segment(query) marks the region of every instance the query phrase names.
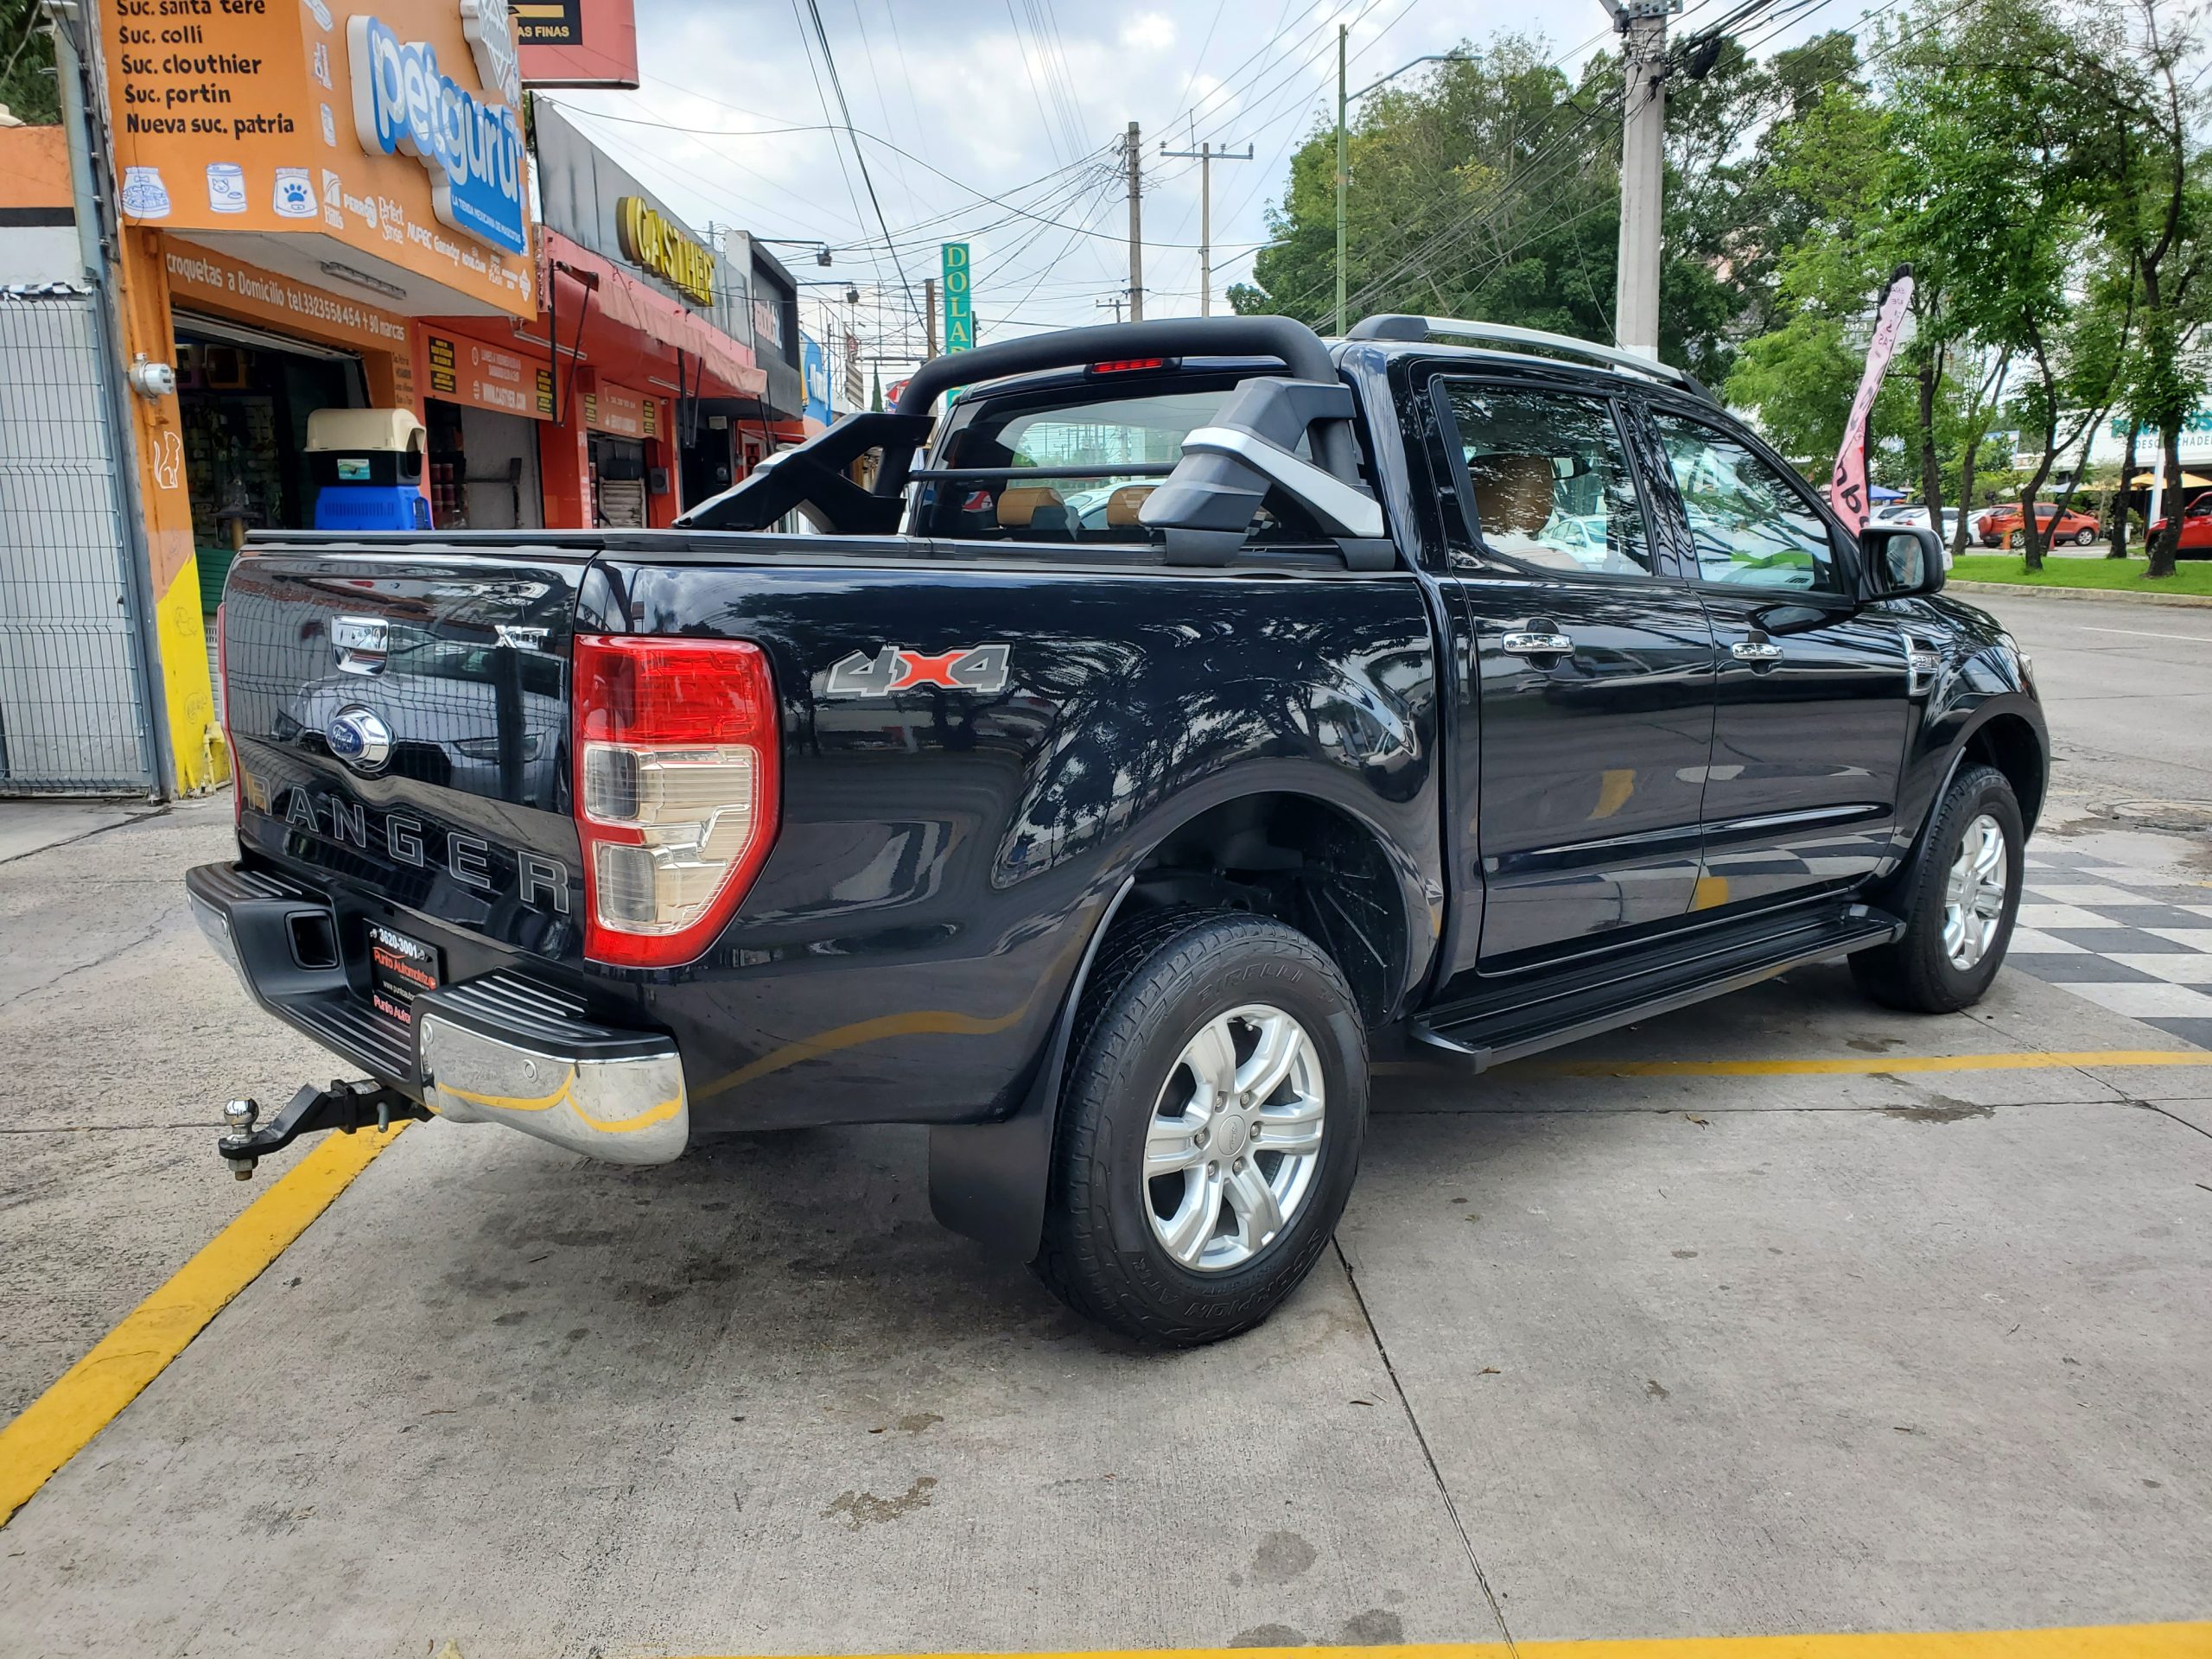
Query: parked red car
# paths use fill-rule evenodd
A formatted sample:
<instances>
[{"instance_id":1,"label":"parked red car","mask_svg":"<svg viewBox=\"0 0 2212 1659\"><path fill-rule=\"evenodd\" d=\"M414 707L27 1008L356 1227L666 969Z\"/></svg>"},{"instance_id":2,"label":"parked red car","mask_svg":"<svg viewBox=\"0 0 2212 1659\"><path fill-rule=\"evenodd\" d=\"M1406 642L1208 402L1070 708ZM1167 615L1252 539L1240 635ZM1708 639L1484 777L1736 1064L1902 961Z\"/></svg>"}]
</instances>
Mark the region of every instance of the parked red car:
<instances>
[{"instance_id":1,"label":"parked red car","mask_svg":"<svg viewBox=\"0 0 2212 1659\"><path fill-rule=\"evenodd\" d=\"M2038 503L2036 510L2038 525L2047 545L2068 540L2086 547L2099 539L2101 526L2094 516L2070 511L2060 517L2051 505ZM1980 516L1975 531L1982 547L1993 549L2002 545L2018 546L2024 545L2024 520L2018 506L1994 508Z\"/></svg>"},{"instance_id":2,"label":"parked red car","mask_svg":"<svg viewBox=\"0 0 2212 1659\"><path fill-rule=\"evenodd\" d=\"M2177 556L2181 557L2212 557L2212 493L2200 497L2185 510L2182 518L2182 531ZM2162 518L2150 524L2151 534L2155 535L2164 531L2168 519Z\"/></svg>"}]
</instances>

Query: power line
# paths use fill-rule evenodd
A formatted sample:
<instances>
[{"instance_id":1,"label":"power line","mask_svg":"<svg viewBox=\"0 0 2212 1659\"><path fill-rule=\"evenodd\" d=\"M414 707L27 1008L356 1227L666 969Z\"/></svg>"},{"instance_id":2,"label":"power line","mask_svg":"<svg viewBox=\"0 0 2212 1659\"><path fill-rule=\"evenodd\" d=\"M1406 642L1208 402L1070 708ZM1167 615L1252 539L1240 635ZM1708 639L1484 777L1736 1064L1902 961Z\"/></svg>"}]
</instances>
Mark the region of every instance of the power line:
<instances>
[{"instance_id":1,"label":"power line","mask_svg":"<svg viewBox=\"0 0 2212 1659\"><path fill-rule=\"evenodd\" d=\"M910 308L920 315L881 207L865 155L854 134L850 110L816 0L804 0L805 10L811 21L837 105L874 213ZM792 0L796 15L799 0ZM809 58L810 72L813 61L810 52ZM819 95L819 77L816 79Z\"/></svg>"},{"instance_id":2,"label":"power line","mask_svg":"<svg viewBox=\"0 0 2212 1659\"><path fill-rule=\"evenodd\" d=\"M832 125L793 130L849 133L855 139L864 138L917 163L982 202L1004 207L1018 217L1036 219L1040 216L1004 198L991 195L937 168L882 137L859 129ZM683 126L675 123L638 117L620 117L592 111L597 118L682 133L695 138L758 137L759 133L743 130L721 130ZM1105 146L1033 182L1040 183L1076 168L1101 163L1107 148L1118 151L1122 147L1119 138L1110 146ZM1147 240L1147 247L1195 249L1195 243L1166 243ZM924 226L955 218L960 210L955 209L918 223ZM869 244L829 244L834 248L855 248L874 244L878 238L870 238ZM900 236L909 236L917 226L910 226L898 236L892 237L887 245L899 241ZM1118 242L1125 238L1105 232L1090 232ZM1071 228L1058 224L1057 228Z\"/></svg>"}]
</instances>

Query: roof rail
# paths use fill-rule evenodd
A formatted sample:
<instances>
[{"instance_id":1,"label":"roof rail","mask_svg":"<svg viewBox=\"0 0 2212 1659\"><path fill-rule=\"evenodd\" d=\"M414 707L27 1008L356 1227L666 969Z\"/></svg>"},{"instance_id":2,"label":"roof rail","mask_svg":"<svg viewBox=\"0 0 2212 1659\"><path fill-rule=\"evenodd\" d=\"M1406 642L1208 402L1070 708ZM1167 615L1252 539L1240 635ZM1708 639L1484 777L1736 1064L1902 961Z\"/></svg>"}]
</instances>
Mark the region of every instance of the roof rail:
<instances>
[{"instance_id":1,"label":"roof rail","mask_svg":"<svg viewBox=\"0 0 2212 1659\"><path fill-rule=\"evenodd\" d=\"M1688 372L1638 354L1561 334L1510 325L1461 319L1391 314L1367 317L1351 328L1347 339L1421 342L1434 336L1450 336L1535 347L1605 364L1614 368L1676 385L1718 407L1720 400Z\"/></svg>"}]
</instances>

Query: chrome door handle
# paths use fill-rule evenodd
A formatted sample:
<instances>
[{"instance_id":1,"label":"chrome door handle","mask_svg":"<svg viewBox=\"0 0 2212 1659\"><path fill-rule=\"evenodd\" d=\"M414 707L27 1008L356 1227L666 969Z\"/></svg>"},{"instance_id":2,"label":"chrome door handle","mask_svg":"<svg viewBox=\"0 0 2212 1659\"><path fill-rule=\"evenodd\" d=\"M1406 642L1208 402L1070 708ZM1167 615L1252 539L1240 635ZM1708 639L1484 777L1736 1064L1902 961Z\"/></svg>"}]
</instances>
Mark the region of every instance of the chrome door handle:
<instances>
[{"instance_id":1,"label":"chrome door handle","mask_svg":"<svg viewBox=\"0 0 2212 1659\"><path fill-rule=\"evenodd\" d=\"M1732 647L1732 654L1738 660L1751 663L1770 663L1779 661L1783 656L1783 647L1770 641L1760 639L1736 643Z\"/></svg>"},{"instance_id":2,"label":"chrome door handle","mask_svg":"<svg viewBox=\"0 0 2212 1659\"><path fill-rule=\"evenodd\" d=\"M1570 636L1561 632L1511 632L1503 634L1501 650L1510 654L1529 657L1568 655L1574 651L1574 643Z\"/></svg>"}]
</instances>

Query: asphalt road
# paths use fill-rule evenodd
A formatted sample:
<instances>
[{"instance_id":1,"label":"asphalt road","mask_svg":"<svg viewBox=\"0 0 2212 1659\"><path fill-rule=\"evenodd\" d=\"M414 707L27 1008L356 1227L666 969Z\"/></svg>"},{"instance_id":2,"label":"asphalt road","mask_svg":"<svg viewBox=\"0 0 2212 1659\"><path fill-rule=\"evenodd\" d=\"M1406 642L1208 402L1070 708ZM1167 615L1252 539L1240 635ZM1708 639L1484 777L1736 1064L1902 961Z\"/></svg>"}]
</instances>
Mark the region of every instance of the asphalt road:
<instances>
[{"instance_id":1,"label":"asphalt road","mask_svg":"<svg viewBox=\"0 0 2212 1659\"><path fill-rule=\"evenodd\" d=\"M2056 804L2074 810L2108 810L2119 804L2149 800L2212 803L2212 609L1979 594L1970 584L1952 590L1997 614L2031 656L2054 740Z\"/></svg>"},{"instance_id":2,"label":"asphalt road","mask_svg":"<svg viewBox=\"0 0 2212 1659\"><path fill-rule=\"evenodd\" d=\"M0 1654L531 1654L999 1650L2000 1629L2212 1618L2212 1057L2030 972L2008 972L1971 1014L1928 1020L1872 1008L1830 965L1483 1077L1407 1069L1378 1076L1367 1158L1335 1252L1268 1327L1205 1352L1160 1357L1106 1338L927 1217L920 1135L870 1128L778 1136L702 1151L664 1170L610 1170L490 1127L411 1127L0 1531ZM211 1155L216 1103L233 1091L279 1099L332 1063L250 1009L188 922L177 875L228 844L229 804L218 798L0 861L0 1417L21 1409L302 1155L233 1184ZM2060 748L2054 812L2032 850L2060 861L2107 858L2188 904L2212 838L2130 830L2097 814L2132 800L2212 798L2212 613L2001 597L1993 604L2036 658ZM2034 878L2091 904L2095 877L2063 864Z\"/></svg>"}]
</instances>

